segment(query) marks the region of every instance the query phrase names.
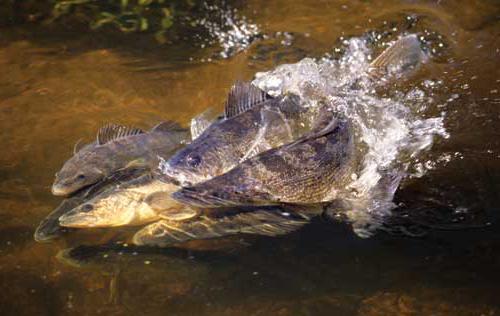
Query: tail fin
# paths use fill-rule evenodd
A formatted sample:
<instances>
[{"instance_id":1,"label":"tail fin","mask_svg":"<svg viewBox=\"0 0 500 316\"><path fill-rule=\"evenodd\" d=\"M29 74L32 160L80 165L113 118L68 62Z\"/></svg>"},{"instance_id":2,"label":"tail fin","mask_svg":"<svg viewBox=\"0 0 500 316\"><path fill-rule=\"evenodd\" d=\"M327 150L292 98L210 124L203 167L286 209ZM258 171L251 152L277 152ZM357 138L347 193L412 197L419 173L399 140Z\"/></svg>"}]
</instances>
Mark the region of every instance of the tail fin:
<instances>
[{"instance_id":1,"label":"tail fin","mask_svg":"<svg viewBox=\"0 0 500 316\"><path fill-rule=\"evenodd\" d=\"M409 70L414 69L420 65L424 61L425 56L420 43L416 35L415 34L405 36L396 41L393 45L380 54L370 65L370 75L376 77L390 75L395 75L397 76L402 74Z\"/></svg>"}]
</instances>

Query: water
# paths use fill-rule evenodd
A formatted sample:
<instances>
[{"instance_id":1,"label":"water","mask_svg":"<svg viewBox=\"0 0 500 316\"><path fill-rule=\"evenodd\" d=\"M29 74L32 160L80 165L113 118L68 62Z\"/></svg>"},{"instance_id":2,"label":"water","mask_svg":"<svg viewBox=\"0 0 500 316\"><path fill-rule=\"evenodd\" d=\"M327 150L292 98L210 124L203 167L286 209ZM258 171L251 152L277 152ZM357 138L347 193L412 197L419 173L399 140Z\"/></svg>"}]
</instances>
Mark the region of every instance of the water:
<instances>
[{"instance_id":1,"label":"water","mask_svg":"<svg viewBox=\"0 0 500 316\"><path fill-rule=\"evenodd\" d=\"M497 217L500 146L497 127L500 94L498 2L494 1L386 1L382 2L360 1L255 1L237 7L236 26L247 25L261 35L247 37L226 56L224 35L210 47L193 47L185 42L160 47L142 35L118 36L107 32L91 33L72 25L58 26L13 25L0 28L0 119L2 127L0 165L0 308L2 314L75 315L113 314L188 315L500 315L498 300L500 233ZM169 250L136 249L122 243L135 229L80 231L53 243L41 244L32 241L33 231L46 214L58 205L59 199L49 194L54 173L70 155L78 139L92 140L98 127L107 121L147 128L166 118L187 124L192 117L210 105L221 109L227 89L237 79L248 80L283 63L296 63L308 56L314 65L361 67L403 33L419 34L430 58L410 80L398 80L393 88L382 91L340 89L357 122L359 149L367 153L354 180L358 192L370 187L384 164L407 173L394 197L393 217L372 238L359 238L351 225L359 218L354 214L346 221L335 221L322 216L298 232L278 238L240 236L211 242L196 242ZM313 98L350 81L349 77L338 76L337 83L306 90ZM79 248L65 260L59 251L81 245L112 244L103 248ZM384 120L361 120L362 114Z\"/></svg>"}]
</instances>

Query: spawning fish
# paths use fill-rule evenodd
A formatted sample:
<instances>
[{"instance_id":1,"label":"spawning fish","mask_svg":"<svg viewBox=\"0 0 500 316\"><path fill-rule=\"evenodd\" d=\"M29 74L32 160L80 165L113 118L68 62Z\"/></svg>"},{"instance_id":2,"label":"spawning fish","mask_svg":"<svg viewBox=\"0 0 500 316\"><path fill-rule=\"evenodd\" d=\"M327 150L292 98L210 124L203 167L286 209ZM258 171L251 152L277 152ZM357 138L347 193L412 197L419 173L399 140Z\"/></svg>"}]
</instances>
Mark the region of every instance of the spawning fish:
<instances>
[{"instance_id":1,"label":"spawning fish","mask_svg":"<svg viewBox=\"0 0 500 316\"><path fill-rule=\"evenodd\" d=\"M172 197L182 203L198 207L226 207L238 205L267 205L285 203L293 203L297 204L326 202L336 199L339 192L349 183L351 174L354 169L354 153L353 132L350 124L347 120L334 117L333 112L326 112L320 124L308 135L296 141L262 153L243 162L229 172L202 183L190 187L186 187L174 193Z\"/></svg>"},{"instance_id":2,"label":"spawning fish","mask_svg":"<svg viewBox=\"0 0 500 316\"><path fill-rule=\"evenodd\" d=\"M38 226L34 234L34 239L38 242L46 242L55 239L59 237L70 229L61 226L59 222L59 218L83 203L87 200L92 198L107 190L111 187L116 186L122 183L139 176L147 171L144 169L132 169L116 173L104 179L89 187L82 189L70 197L63 200L58 207L47 216Z\"/></svg>"},{"instance_id":3,"label":"spawning fish","mask_svg":"<svg viewBox=\"0 0 500 316\"><path fill-rule=\"evenodd\" d=\"M304 111L295 101L293 97L272 98L263 91L249 83L237 82L231 89L226 104L224 117L215 121L187 146L175 154L167 161L160 164L160 168L164 174L164 179L177 182L184 186L204 181L226 172L234 167L240 162L258 153L291 141L296 138L297 131L308 122L304 119Z\"/></svg>"},{"instance_id":4,"label":"spawning fish","mask_svg":"<svg viewBox=\"0 0 500 316\"><path fill-rule=\"evenodd\" d=\"M184 186L191 186L223 174L235 167L241 162L258 154L296 140L311 128L314 123L322 114L316 110L300 106L298 102L289 96L284 96L272 98L263 91L247 83L236 83L230 91L225 109L225 116L205 129L203 133L190 144L178 152L167 161L160 164L160 168L165 175L164 179L177 182ZM416 35L408 35L398 40L375 59L367 70L367 75L383 85L388 79L395 78L418 66L423 60L424 55ZM377 80L384 76L383 80Z\"/></svg>"},{"instance_id":5,"label":"spawning fish","mask_svg":"<svg viewBox=\"0 0 500 316\"><path fill-rule=\"evenodd\" d=\"M118 186L109 189L103 192L65 214L59 218L60 225L66 227L82 228L93 227L108 227L140 225L154 221L163 218L167 218L171 220L182 220L196 216L197 212L178 203L170 197L171 193L177 190L179 187L171 183L165 183L155 179L151 172L138 178Z\"/></svg>"},{"instance_id":6,"label":"spawning fish","mask_svg":"<svg viewBox=\"0 0 500 316\"><path fill-rule=\"evenodd\" d=\"M56 175L55 181L52 187L52 194L60 196L67 196L82 188L95 183L119 170L148 167L152 169L158 165L158 156L166 156L171 154L189 140L189 131L181 128L176 123L164 122L154 127L150 132L145 132L139 129L118 125L106 125L99 130L96 142L85 146L79 150L75 145L74 155L67 161Z\"/></svg>"}]
</instances>

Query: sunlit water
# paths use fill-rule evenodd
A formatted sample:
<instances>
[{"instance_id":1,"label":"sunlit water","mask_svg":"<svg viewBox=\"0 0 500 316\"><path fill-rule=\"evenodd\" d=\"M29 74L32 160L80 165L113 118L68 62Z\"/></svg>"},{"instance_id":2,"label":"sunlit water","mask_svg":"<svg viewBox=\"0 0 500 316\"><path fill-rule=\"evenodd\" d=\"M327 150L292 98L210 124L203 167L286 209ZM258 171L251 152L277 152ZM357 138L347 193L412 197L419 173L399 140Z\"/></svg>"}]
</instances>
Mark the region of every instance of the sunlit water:
<instances>
[{"instance_id":1,"label":"sunlit water","mask_svg":"<svg viewBox=\"0 0 500 316\"><path fill-rule=\"evenodd\" d=\"M250 1L230 17L237 28L217 24L205 47L180 41L172 45L160 47L143 35L118 36L104 32L92 33L67 25L51 26L17 25L0 28L0 121L2 125L0 167L0 309L2 315L92 315L97 314L166 315L499 315L498 295L500 276L498 209L500 143L498 135L500 92L498 2L486 1L397 2L345 1ZM340 109L355 122L360 161L352 186L359 195L369 191L384 171L399 170L405 175L391 205L373 206L370 216L381 210L384 223L372 238L359 238L366 230L352 229L360 214L349 214L337 222L323 217L291 235L275 238L245 236L209 242L198 242L168 250L138 249L123 244L136 229L80 231L48 244L34 243L32 235L38 223L60 202L49 193L54 174L71 154L75 143L82 138L89 142L104 122L116 122L146 128L165 118L187 124L194 115L213 105L220 110L229 86L237 79L252 80L255 74L280 69L281 64L291 64L295 80L267 88L299 93L305 102L341 97ZM418 34L429 59L413 74L377 91L353 83L373 57L402 34ZM109 245L102 248L79 248L61 260L60 250L81 245Z\"/></svg>"}]
</instances>

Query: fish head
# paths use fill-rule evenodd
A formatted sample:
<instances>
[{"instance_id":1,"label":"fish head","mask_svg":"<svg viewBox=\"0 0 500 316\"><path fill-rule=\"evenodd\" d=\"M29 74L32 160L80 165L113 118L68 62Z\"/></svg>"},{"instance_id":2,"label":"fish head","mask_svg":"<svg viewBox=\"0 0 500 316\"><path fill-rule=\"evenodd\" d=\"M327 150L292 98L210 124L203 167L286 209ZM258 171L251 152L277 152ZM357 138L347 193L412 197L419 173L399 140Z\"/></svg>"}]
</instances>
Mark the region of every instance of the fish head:
<instances>
[{"instance_id":1,"label":"fish head","mask_svg":"<svg viewBox=\"0 0 500 316\"><path fill-rule=\"evenodd\" d=\"M226 154L218 149L220 148L216 144L206 143L201 143L197 144L193 143L192 146L188 146L178 152L167 161L160 163L160 171L164 175L163 179L173 180L183 186L191 185L208 180L227 171Z\"/></svg>"},{"instance_id":2,"label":"fish head","mask_svg":"<svg viewBox=\"0 0 500 316\"><path fill-rule=\"evenodd\" d=\"M97 182L105 177L105 171L104 161L95 155L75 155L64 164L60 171L56 173L54 182L52 186L52 194L59 196L67 196L77 191L82 188Z\"/></svg>"},{"instance_id":3,"label":"fish head","mask_svg":"<svg viewBox=\"0 0 500 316\"><path fill-rule=\"evenodd\" d=\"M60 227L58 221L54 221L46 219L41 222L39 226L36 230L34 234L34 237L35 241L40 242L48 242L53 240L57 238L64 233L64 232L68 229Z\"/></svg>"},{"instance_id":4,"label":"fish head","mask_svg":"<svg viewBox=\"0 0 500 316\"><path fill-rule=\"evenodd\" d=\"M121 193L115 193L102 197L98 197L90 200L78 206L69 212L60 217L59 220L60 225L66 227L80 228L103 227L112 227L126 225L130 223L132 218L134 217L135 211L139 206L139 201L137 201L131 197Z\"/></svg>"}]
</instances>

